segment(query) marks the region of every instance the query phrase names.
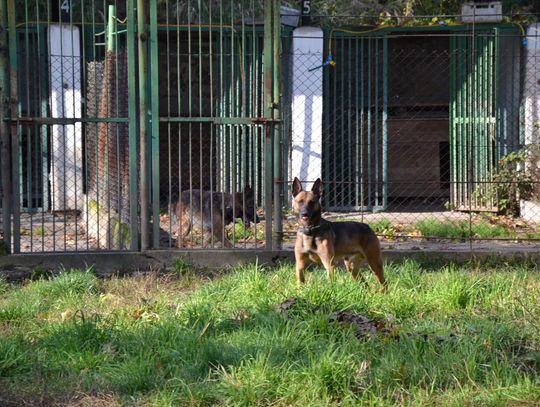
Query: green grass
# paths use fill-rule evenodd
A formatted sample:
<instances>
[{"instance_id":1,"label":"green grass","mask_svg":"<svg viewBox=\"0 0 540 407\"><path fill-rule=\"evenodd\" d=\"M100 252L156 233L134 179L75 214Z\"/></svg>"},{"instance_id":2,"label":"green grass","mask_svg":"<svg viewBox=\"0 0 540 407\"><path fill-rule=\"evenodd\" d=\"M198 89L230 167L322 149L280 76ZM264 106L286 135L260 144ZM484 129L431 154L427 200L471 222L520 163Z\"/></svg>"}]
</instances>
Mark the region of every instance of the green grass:
<instances>
[{"instance_id":1,"label":"green grass","mask_svg":"<svg viewBox=\"0 0 540 407\"><path fill-rule=\"evenodd\" d=\"M36 227L38 228L34 229L34 236L44 237L47 234L45 228L43 227Z\"/></svg>"},{"instance_id":2,"label":"green grass","mask_svg":"<svg viewBox=\"0 0 540 407\"><path fill-rule=\"evenodd\" d=\"M500 263L493 260L482 264L427 264L410 261L386 266L389 293L381 293L371 275L366 286L356 283L342 271L333 283L328 283L322 270L314 269L306 286L296 290L293 264L269 269L250 264L220 275L189 271L189 264L179 260L173 273L163 277L157 274L100 280L89 271L65 272L54 278L37 280L18 286L0 282L0 403L51 404L77 400L83 405L122 405L349 406L365 405L380 406L408 405L417 406L531 406L540 404L540 302L540 276L533 262ZM338 310L360 313L387 327L387 332L366 338L356 338L352 328L335 323L330 316ZM276 307L290 296L299 300L285 316Z\"/></svg>"},{"instance_id":3,"label":"green grass","mask_svg":"<svg viewBox=\"0 0 540 407\"><path fill-rule=\"evenodd\" d=\"M486 221L475 222L470 225L468 221L446 222L435 220L423 220L416 223L414 226L423 236L446 238L467 238L471 237L482 238L513 237L516 235L512 230L500 225L494 225Z\"/></svg>"}]
</instances>

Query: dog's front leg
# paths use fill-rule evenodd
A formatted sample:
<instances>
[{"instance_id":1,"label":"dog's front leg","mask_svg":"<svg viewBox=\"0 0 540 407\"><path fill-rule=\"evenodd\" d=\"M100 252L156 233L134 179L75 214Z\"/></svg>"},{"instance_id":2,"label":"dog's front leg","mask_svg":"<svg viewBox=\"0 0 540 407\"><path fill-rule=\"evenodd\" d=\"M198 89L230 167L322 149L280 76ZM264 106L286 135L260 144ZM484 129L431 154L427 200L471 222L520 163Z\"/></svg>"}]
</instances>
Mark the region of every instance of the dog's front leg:
<instances>
[{"instance_id":1,"label":"dog's front leg","mask_svg":"<svg viewBox=\"0 0 540 407\"><path fill-rule=\"evenodd\" d=\"M326 269L327 273L328 280L333 281L334 273L334 268L335 268L333 260L333 255L332 257L328 256L323 256L325 257L321 257L321 260L325 269Z\"/></svg>"},{"instance_id":2,"label":"dog's front leg","mask_svg":"<svg viewBox=\"0 0 540 407\"><path fill-rule=\"evenodd\" d=\"M309 263L309 257L307 254L301 253L295 253L296 265L296 274L297 286L300 287L305 281L304 272L308 263Z\"/></svg>"},{"instance_id":3,"label":"dog's front leg","mask_svg":"<svg viewBox=\"0 0 540 407\"><path fill-rule=\"evenodd\" d=\"M327 272L327 276L330 281L333 281L333 277L335 265L334 264L334 259L335 255L333 247L327 240L323 240L318 248L317 253L323 265Z\"/></svg>"}]
</instances>

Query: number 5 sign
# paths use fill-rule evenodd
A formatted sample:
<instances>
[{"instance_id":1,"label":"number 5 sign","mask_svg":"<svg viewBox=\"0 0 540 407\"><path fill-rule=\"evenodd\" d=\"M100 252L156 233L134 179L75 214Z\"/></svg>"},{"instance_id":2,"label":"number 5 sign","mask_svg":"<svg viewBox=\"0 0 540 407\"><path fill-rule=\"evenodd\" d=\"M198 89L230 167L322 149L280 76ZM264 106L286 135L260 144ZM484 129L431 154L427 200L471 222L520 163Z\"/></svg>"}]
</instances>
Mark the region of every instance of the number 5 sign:
<instances>
[{"instance_id":1,"label":"number 5 sign","mask_svg":"<svg viewBox=\"0 0 540 407\"><path fill-rule=\"evenodd\" d=\"M310 21L311 7L311 1L309 0L302 0L301 3L301 8L302 22L303 26L310 25L311 19Z\"/></svg>"}]
</instances>

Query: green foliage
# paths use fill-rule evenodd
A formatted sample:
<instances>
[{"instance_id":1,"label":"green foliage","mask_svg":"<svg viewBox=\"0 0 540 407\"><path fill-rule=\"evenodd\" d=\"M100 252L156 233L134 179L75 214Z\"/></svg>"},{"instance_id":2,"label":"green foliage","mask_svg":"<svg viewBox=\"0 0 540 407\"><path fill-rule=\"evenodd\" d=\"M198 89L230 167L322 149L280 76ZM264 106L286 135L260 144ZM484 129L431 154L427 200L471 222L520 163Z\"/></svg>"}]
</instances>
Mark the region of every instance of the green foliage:
<instances>
[{"instance_id":1,"label":"green foliage","mask_svg":"<svg viewBox=\"0 0 540 407\"><path fill-rule=\"evenodd\" d=\"M537 145L526 147L518 151L512 152L500 159L498 167L493 174L492 181L489 183L485 192L478 190L473 193L473 199L477 199L496 202L500 213L517 217L520 213L520 199L529 199L533 197L535 183L538 179L538 164L540 161L540 147Z\"/></svg>"},{"instance_id":2,"label":"green foliage","mask_svg":"<svg viewBox=\"0 0 540 407\"><path fill-rule=\"evenodd\" d=\"M34 231L34 235L36 236L43 237L47 235L46 231L44 227L37 227Z\"/></svg>"},{"instance_id":3,"label":"green foliage","mask_svg":"<svg viewBox=\"0 0 540 407\"><path fill-rule=\"evenodd\" d=\"M173 266L173 271L177 274L181 276L186 274L187 273L192 270L192 266L188 260L182 257L178 257L180 258L175 259Z\"/></svg>"},{"instance_id":4,"label":"green foliage","mask_svg":"<svg viewBox=\"0 0 540 407\"><path fill-rule=\"evenodd\" d=\"M387 219L381 219L379 220L368 224L375 232L376 234L381 235L382 235L387 238L391 238L394 236L395 232L394 225Z\"/></svg>"},{"instance_id":5,"label":"green foliage","mask_svg":"<svg viewBox=\"0 0 540 407\"><path fill-rule=\"evenodd\" d=\"M4 294L8 289L9 285L8 284L3 276L0 276L0 295Z\"/></svg>"},{"instance_id":6,"label":"green foliage","mask_svg":"<svg viewBox=\"0 0 540 407\"><path fill-rule=\"evenodd\" d=\"M228 235L229 239L233 242L237 242L240 240L248 239L252 240L263 241L265 237L265 232L263 227L259 224L252 223L248 229L241 220L237 220L234 224L232 228L228 231Z\"/></svg>"}]
</instances>

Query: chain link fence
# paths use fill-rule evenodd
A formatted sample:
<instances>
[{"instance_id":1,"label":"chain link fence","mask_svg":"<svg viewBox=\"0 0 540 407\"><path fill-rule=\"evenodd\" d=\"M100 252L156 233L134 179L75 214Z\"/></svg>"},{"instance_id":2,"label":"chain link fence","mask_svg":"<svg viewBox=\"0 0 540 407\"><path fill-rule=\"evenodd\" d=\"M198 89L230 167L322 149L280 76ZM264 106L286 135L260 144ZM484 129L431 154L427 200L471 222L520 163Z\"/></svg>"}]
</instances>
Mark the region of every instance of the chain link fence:
<instances>
[{"instance_id":1,"label":"chain link fence","mask_svg":"<svg viewBox=\"0 0 540 407\"><path fill-rule=\"evenodd\" d=\"M290 142L288 184L296 176L309 183L320 177L325 185L325 194L322 198L327 217L334 220L354 219L369 223L389 247L419 248L426 247L462 247L491 248L494 244L535 248L540 240L538 193L540 178L538 173L540 73L538 41L534 36L525 38L517 25L488 26L479 24L476 29L440 28L377 30L365 33L345 30L325 31L322 39L308 33L309 41L324 44L324 52L305 44L306 38L299 39L289 52L294 67L291 76L290 136L285 130L284 138ZM295 233L295 218L289 215L285 230L286 240Z\"/></svg>"},{"instance_id":2,"label":"chain link fence","mask_svg":"<svg viewBox=\"0 0 540 407\"><path fill-rule=\"evenodd\" d=\"M223 248L226 236L237 248L260 249L272 232L290 249L297 225L290 208L290 184L296 176L309 185L318 178L323 180L325 217L335 220L353 219L369 223L389 248L487 248L500 247L537 248L540 240L540 49L537 24L436 24L405 27L341 28L337 17L323 27L282 28L280 65L266 59L262 6L251 5L251 19L232 19L224 23L215 16L177 15L169 2L157 3L156 43L150 47L145 73L134 72L142 57L128 47L134 47L134 20L127 21L127 2L117 2L117 10L79 10L81 23L54 24L35 9L35 21L26 20L23 13L17 13L16 67L18 112L9 125L18 160L9 173L14 202L21 213L13 212L11 233L15 252L123 250L140 245L142 200L139 183L142 163L138 132L143 122L148 130L147 183L144 195L153 227L154 247ZM213 241L207 246L197 236L179 237L178 213L174 205L187 190L190 195L191 216L206 204L206 216L222 215L225 224L211 223ZM268 60L281 91L280 119L281 143L269 138L265 92ZM283 232L274 229L280 219L264 219L271 213L276 185L284 185ZM142 113L136 106L144 95L149 97ZM242 7L227 12L242 14ZM144 76L146 85L136 89Z\"/></svg>"}]
</instances>

